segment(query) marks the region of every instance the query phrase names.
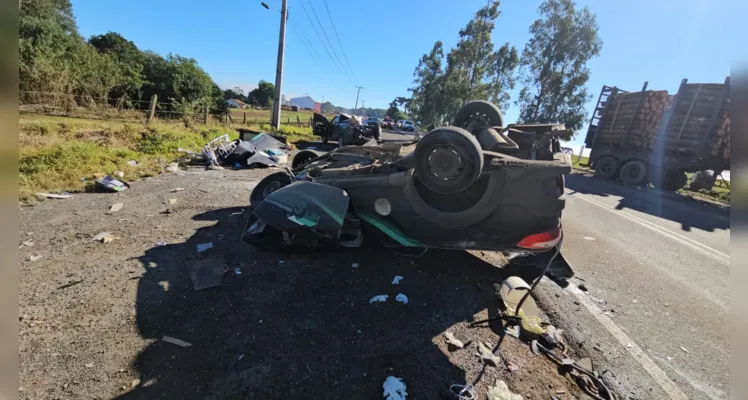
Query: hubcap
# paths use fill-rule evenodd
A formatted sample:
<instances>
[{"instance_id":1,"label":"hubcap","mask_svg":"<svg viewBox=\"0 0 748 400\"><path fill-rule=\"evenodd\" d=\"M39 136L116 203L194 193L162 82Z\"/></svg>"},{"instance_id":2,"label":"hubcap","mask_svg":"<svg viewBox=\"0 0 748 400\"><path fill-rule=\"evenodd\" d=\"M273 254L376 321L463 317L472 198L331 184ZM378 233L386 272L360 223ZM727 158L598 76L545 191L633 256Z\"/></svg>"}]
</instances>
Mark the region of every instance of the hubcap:
<instances>
[{"instance_id":1,"label":"hubcap","mask_svg":"<svg viewBox=\"0 0 748 400\"><path fill-rule=\"evenodd\" d=\"M433 175L442 180L449 180L458 177L464 169L464 161L457 151L450 145L444 145L434 148L428 158L428 165L429 169Z\"/></svg>"}]
</instances>

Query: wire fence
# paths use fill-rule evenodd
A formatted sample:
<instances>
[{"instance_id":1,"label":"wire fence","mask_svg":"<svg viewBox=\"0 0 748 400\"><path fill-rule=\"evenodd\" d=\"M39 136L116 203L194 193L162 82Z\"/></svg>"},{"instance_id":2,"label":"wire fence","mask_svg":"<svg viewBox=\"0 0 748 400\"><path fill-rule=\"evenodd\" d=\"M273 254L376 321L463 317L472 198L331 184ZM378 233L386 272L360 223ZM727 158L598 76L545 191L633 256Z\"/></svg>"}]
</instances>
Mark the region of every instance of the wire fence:
<instances>
[{"instance_id":1,"label":"wire fence","mask_svg":"<svg viewBox=\"0 0 748 400\"><path fill-rule=\"evenodd\" d=\"M45 92L19 91L19 113L92 119L136 121L146 123L152 119L171 120L181 120L187 123L198 124L216 123L254 125L270 123L272 111L267 109L218 108L195 105L186 105L175 102L137 100L85 95ZM281 123L303 127L311 127L313 111L296 111L282 110Z\"/></svg>"}]
</instances>

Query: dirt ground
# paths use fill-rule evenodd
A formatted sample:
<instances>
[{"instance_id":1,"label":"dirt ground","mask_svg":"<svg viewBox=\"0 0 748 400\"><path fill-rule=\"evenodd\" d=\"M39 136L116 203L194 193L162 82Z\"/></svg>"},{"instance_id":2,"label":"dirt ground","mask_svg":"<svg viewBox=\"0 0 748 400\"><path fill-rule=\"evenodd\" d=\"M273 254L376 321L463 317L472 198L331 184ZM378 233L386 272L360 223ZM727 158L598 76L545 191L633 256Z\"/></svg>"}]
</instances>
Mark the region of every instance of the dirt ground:
<instances>
[{"instance_id":1,"label":"dirt ground","mask_svg":"<svg viewBox=\"0 0 748 400\"><path fill-rule=\"evenodd\" d=\"M484 398L488 385L501 378L526 399L566 399L586 397L559 373L555 364L530 352L528 345L504 333L499 325L469 329L468 322L496 314L497 305L492 286L512 273L533 274L513 267L493 265L485 260L501 260L497 255L451 251L430 251L419 258L403 256L377 246L289 257L258 250L240 241L246 218L249 191L267 170L207 171L192 169L181 174L167 174L131 183L132 188L119 194L78 194L67 200L50 200L22 208L20 215L20 242L30 241L19 250L21 275L19 317L20 399L133 399L260 398L265 399L382 398L382 384L388 376L400 377L408 385L408 399L435 399L449 384L475 383L480 398ZM215 247L200 255L223 265L226 271L221 286L195 291L184 264L197 258L196 243L214 242ZM512 373L505 367L485 367L475 355L478 340L498 348L498 354L520 368ZM447 330L468 335L473 341L468 348L450 352L442 336ZM119 238L108 244L90 241L93 236L106 230ZM191 343L184 348L162 340L164 334ZM112 215L106 214L112 203L124 202L124 209ZM387 302L370 304L368 299L381 294L390 295ZM408 296L408 305L393 300L399 292ZM404 277L398 286L391 284L396 274ZM165 214L169 198L178 200ZM43 256L31 262L29 256Z\"/></svg>"}]
</instances>

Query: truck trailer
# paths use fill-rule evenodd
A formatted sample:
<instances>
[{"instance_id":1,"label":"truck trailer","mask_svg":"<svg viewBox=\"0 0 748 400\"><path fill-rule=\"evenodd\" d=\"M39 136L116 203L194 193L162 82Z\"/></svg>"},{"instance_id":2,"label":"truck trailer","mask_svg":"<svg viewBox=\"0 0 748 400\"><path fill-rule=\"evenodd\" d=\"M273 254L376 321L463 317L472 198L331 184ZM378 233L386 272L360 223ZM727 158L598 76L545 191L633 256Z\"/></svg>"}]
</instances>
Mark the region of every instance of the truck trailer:
<instances>
[{"instance_id":1,"label":"truck trailer","mask_svg":"<svg viewBox=\"0 0 748 400\"><path fill-rule=\"evenodd\" d=\"M730 168L729 76L722 84L699 83L688 83L687 79L683 79L677 93L673 97L665 91L647 90L648 83L644 83L640 92L628 92L613 86L603 86L590 122L584 146L591 149L588 166L594 169L596 176L608 179L618 179L628 185L646 185L650 183L658 189L673 191L684 187L687 182L686 172L710 170L714 172L704 184L710 189L721 172Z\"/></svg>"}]
</instances>

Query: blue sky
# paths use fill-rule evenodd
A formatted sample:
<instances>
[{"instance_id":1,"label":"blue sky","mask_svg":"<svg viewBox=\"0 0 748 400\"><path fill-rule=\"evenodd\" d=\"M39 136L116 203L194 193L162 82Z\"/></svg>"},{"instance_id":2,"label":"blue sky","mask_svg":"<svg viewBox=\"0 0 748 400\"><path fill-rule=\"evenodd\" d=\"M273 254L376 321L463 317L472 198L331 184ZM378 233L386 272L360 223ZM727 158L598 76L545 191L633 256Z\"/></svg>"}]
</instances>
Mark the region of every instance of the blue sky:
<instances>
[{"instance_id":1,"label":"blue sky","mask_svg":"<svg viewBox=\"0 0 748 400\"><path fill-rule=\"evenodd\" d=\"M456 43L458 31L486 1L482 0L326 0L345 51L343 55L332 28L323 0L303 0L312 21L316 24L315 11L345 70L347 58L354 73L343 73L331 61L302 6L302 0L290 0L283 91L287 98L307 94L319 101L323 100L351 108L356 100L356 85L363 86L360 97L368 107L386 107L395 96L407 96L418 59L440 39L448 49ZM591 74L587 89L596 97L587 105L588 118L602 84L614 85L627 90L636 90L649 80L649 88L676 92L682 77L692 82L721 82L729 74L736 38L745 37L745 22L739 19L748 13L748 2L739 0L620 0L578 1L578 6L587 6L596 14L604 44L600 56L589 63ZM80 32L85 37L110 31L118 32L141 48L163 54L174 53L193 58L223 87L239 86L250 91L260 79L274 81L278 41L280 0L265 0L272 10L262 8L259 0L220 2L161 0L71 0ZM492 39L496 45L508 42L521 50L528 38L528 27L537 17L538 0L504 0ZM514 105L505 111L505 122L515 122L519 109ZM584 136L583 130L571 144L579 146Z\"/></svg>"}]
</instances>

